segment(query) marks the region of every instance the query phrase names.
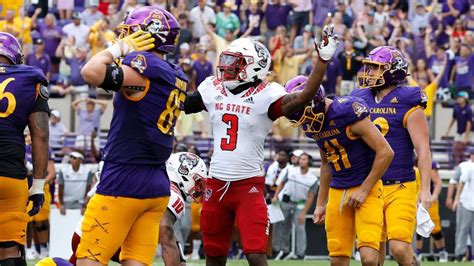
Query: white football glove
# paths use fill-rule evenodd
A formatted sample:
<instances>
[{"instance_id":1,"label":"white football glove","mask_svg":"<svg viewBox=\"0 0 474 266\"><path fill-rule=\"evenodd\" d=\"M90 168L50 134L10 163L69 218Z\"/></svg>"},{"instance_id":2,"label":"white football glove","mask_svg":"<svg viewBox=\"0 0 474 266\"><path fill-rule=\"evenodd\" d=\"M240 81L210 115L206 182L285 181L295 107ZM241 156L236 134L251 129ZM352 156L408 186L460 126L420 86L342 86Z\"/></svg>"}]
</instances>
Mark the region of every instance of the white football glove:
<instances>
[{"instance_id":1,"label":"white football glove","mask_svg":"<svg viewBox=\"0 0 474 266\"><path fill-rule=\"evenodd\" d=\"M326 25L323 30L321 41L318 43L315 42L316 51L317 51L319 59L320 60L324 62L328 62L331 59L335 52L339 43L337 34L334 33L334 25L326 26L328 25Z\"/></svg>"},{"instance_id":2,"label":"white football glove","mask_svg":"<svg viewBox=\"0 0 474 266\"><path fill-rule=\"evenodd\" d=\"M155 39L151 37L151 33L146 33L141 30L139 30L131 34L126 37L119 40L117 42L107 49L113 56L114 60L121 57L125 56L133 51L145 51L154 48L154 43Z\"/></svg>"}]
</instances>

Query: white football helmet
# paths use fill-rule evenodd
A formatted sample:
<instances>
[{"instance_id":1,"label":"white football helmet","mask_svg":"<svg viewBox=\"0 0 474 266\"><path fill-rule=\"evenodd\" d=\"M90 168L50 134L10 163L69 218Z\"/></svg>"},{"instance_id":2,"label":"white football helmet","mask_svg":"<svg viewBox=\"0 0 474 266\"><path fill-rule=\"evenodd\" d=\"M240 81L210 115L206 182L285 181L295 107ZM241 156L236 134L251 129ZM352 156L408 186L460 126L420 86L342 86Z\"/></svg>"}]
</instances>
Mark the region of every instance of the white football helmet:
<instances>
[{"instance_id":1,"label":"white football helmet","mask_svg":"<svg viewBox=\"0 0 474 266\"><path fill-rule=\"evenodd\" d=\"M204 180L207 174L207 167L203 160L198 156L189 152L180 152L172 154L166 163L166 168L170 181L175 182L186 197L186 201L190 202L194 201L199 203L201 201L201 197L204 191Z\"/></svg>"},{"instance_id":2,"label":"white football helmet","mask_svg":"<svg viewBox=\"0 0 474 266\"><path fill-rule=\"evenodd\" d=\"M233 90L238 86L247 83L255 81L258 79L263 80L265 79L269 70L271 62L271 57L269 51L262 43L250 38L241 38L233 41L220 55L217 70L217 78L223 81L224 86L228 89Z\"/></svg>"}]
</instances>

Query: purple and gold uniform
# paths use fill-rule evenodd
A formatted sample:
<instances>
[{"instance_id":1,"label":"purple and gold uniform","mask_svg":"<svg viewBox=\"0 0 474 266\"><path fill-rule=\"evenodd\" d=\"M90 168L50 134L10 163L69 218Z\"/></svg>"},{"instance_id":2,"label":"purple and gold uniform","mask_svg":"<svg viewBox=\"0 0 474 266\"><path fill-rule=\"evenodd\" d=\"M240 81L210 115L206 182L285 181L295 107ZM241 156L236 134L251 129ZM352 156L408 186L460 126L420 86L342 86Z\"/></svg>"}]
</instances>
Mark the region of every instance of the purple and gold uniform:
<instances>
[{"instance_id":1,"label":"purple and gold uniform","mask_svg":"<svg viewBox=\"0 0 474 266\"><path fill-rule=\"evenodd\" d=\"M0 64L0 185L0 242L14 241L23 245L25 244L25 234L26 226L30 218L26 212L26 204L28 201L28 188L27 173L25 165L25 144L24 131L28 123L29 117L32 113L39 112L45 112L49 113L49 108L47 102L48 96L47 81L42 71L36 67L21 65L8 65Z\"/></svg>"},{"instance_id":2,"label":"purple and gold uniform","mask_svg":"<svg viewBox=\"0 0 474 266\"><path fill-rule=\"evenodd\" d=\"M123 247L119 260L134 260L147 264L152 263L158 239L159 222L168 204L170 192L170 184L166 170L165 163L172 151L173 137L173 130L186 94L187 79L181 68L167 62L150 52L132 52L125 57L122 64L131 67L146 79L146 85L139 94L130 94L123 90L114 94L114 111L107 143L104 150L104 164L97 192L89 202L82 226L83 235L76 254L78 258L87 258L107 264L118 248ZM144 227L147 233L143 234Z\"/></svg>"},{"instance_id":3,"label":"purple and gold uniform","mask_svg":"<svg viewBox=\"0 0 474 266\"><path fill-rule=\"evenodd\" d=\"M417 190L415 173L414 168L414 147L407 129L407 120L411 113L417 109L426 107L427 100L426 96L418 87L398 86L384 97L381 101L377 102L375 96L375 91L368 89L356 89L350 94L364 99L369 107L370 115L370 119L379 129L390 145L394 152L394 157L388 169L382 178L384 185L384 233L382 237L382 241L393 239L406 242L411 243L416 223L416 214Z\"/></svg>"},{"instance_id":4,"label":"purple and gold uniform","mask_svg":"<svg viewBox=\"0 0 474 266\"><path fill-rule=\"evenodd\" d=\"M325 225L327 234L329 254L332 257L342 256L351 257L356 234L358 239L358 247L370 247L378 251L382 227L383 215L382 184L380 180L374 185L367 198L360 208L349 207L346 203L350 195L357 190L367 177L372 169L375 153L360 137L352 135L350 129L353 124L367 118L369 114L368 107L362 99L354 97L336 97L333 102L329 105L321 131L317 133L306 133L308 137L313 138L326 156L331 169L331 178L328 203L326 209L326 216ZM343 220L344 224L339 223Z\"/></svg>"}]
</instances>

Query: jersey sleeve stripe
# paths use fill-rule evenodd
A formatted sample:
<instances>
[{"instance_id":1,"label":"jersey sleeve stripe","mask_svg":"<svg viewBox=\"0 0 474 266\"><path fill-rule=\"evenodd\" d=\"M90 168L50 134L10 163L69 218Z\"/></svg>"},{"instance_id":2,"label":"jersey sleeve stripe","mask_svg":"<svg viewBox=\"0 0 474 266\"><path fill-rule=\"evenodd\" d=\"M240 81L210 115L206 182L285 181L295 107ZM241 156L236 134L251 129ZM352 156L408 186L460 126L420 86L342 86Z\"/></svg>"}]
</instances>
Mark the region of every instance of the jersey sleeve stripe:
<instances>
[{"instance_id":1,"label":"jersey sleeve stripe","mask_svg":"<svg viewBox=\"0 0 474 266\"><path fill-rule=\"evenodd\" d=\"M419 105L418 105L414 107L413 107L407 111L403 118L403 127L406 128L407 126L407 122L408 118L411 114L412 113L418 109L420 109L423 107Z\"/></svg>"}]
</instances>

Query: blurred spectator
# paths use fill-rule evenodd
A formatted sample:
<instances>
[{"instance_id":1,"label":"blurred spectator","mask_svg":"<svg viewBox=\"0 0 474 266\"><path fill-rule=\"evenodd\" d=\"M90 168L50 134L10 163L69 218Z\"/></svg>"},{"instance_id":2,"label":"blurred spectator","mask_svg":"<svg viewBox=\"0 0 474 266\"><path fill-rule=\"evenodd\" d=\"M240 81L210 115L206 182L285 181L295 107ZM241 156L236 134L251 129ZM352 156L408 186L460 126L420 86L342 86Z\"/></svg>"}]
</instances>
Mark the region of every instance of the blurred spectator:
<instances>
[{"instance_id":1,"label":"blurred spectator","mask_svg":"<svg viewBox=\"0 0 474 266\"><path fill-rule=\"evenodd\" d=\"M310 16L310 12L312 9L312 4L311 0L289 0L289 2L293 7L293 12L290 16L291 18L290 41L292 44L294 40L297 35L300 31L305 25L309 24Z\"/></svg>"},{"instance_id":2,"label":"blurred spectator","mask_svg":"<svg viewBox=\"0 0 474 266\"><path fill-rule=\"evenodd\" d=\"M424 4L416 1L415 0L411 2L415 5L415 8L416 12L415 12L413 17L411 20L411 31L415 34L419 34L420 32L420 28L425 28L425 29L429 26L431 15L427 10ZM434 4L437 1L433 1ZM432 8L434 7L429 7Z\"/></svg>"},{"instance_id":3,"label":"blurred spectator","mask_svg":"<svg viewBox=\"0 0 474 266\"><path fill-rule=\"evenodd\" d=\"M214 71L211 61L210 63L206 58L206 49L203 47L199 47L197 51L198 57L198 59L193 62L192 67L196 73L196 88L200 85L202 81L208 77L213 75Z\"/></svg>"},{"instance_id":4,"label":"blurred spectator","mask_svg":"<svg viewBox=\"0 0 474 266\"><path fill-rule=\"evenodd\" d=\"M287 117L281 117L279 118L273 122L272 130L274 143L276 151L277 150L289 150L291 147L292 140L294 136L295 128L291 124Z\"/></svg>"},{"instance_id":5,"label":"blurred spectator","mask_svg":"<svg viewBox=\"0 0 474 266\"><path fill-rule=\"evenodd\" d=\"M286 26L288 19L289 14L292 9L291 5L287 4L285 0L274 0L269 2L265 10L265 17L267 25L267 31L266 35L267 41L271 37L275 35L275 32L279 26ZM324 0L328 3L329 1Z\"/></svg>"},{"instance_id":6,"label":"blurred spectator","mask_svg":"<svg viewBox=\"0 0 474 266\"><path fill-rule=\"evenodd\" d=\"M187 76L189 81L187 91L187 93L192 93L197 88L196 83L196 78L197 74L192 65L192 62L190 58L189 57L181 60L180 65L182 67L183 71Z\"/></svg>"},{"instance_id":7,"label":"blurred spectator","mask_svg":"<svg viewBox=\"0 0 474 266\"><path fill-rule=\"evenodd\" d=\"M344 41L344 50L337 57L342 67L341 95L349 95L351 91L355 88L355 83L354 81L357 74L362 65L363 55L359 52L353 48L353 40L349 39Z\"/></svg>"},{"instance_id":8,"label":"blurred spectator","mask_svg":"<svg viewBox=\"0 0 474 266\"><path fill-rule=\"evenodd\" d=\"M51 75L51 61L49 55L45 53L45 46L43 40L39 38L38 38L34 40L34 52L27 55L25 62L26 65L35 66L41 69L48 80L50 79Z\"/></svg>"},{"instance_id":9,"label":"blurred spectator","mask_svg":"<svg viewBox=\"0 0 474 266\"><path fill-rule=\"evenodd\" d=\"M376 26L380 28L383 28L388 21L389 18L388 13L387 11L386 13L384 2L382 1L377 1L374 17L374 21Z\"/></svg>"},{"instance_id":10,"label":"blurred spectator","mask_svg":"<svg viewBox=\"0 0 474 266\"><path fill-rule=\"evenodd\" d=\"M90 190L94 173L86 168L83 163L84 155L78 151L74 151L69 154L70 162L67 166L59 171L58 177L59 191L58 196L60 207L59 206L61 215L66 215L66 209L81 209L81 213L83 214L85 210L85 200L87 196L87 192Z\"/></svg>"},{"instance_id":11,"label":"blurred spectator","mask_svg":"<svg viewBox=\"0 0 474 266\"><path fill-rule=\"evenodd\" d=\"M317 193L318 179L315 175L309 172L309 168L311 160L311 156L304 152L299 159L299 167L294 167L288 168L284 175L280 175L277 181L278 187L272 200L273 205L279 203L285 219L281 222L280 235L282 256L289 252L290 242L291 225L294 224L296 228L296 254L293 258L303 259L306 253L306 215L313 202L315 194Z\"/></svg>"},{"instance_id":12,"label":"blurred spectator","mask_svg":"<svg viewBox=\"0 0 474 266\"><path fill-rule=\"evenodd\" d=\"M269 50L272 56L274 56L275 52L282 47L286 45L289 41L287 37L286 27L283 25L279 26L278 26L276 30L275 35L272 36L269 41Z\"/></svg>"},{"instance_id":13,"label":"blurred spectator","mask_svg":"<svg viewBox=\"0 0 474 266\"><path fill-rule=\"evenodd\" d=\"M332 60L328 62L327 67L325 74L323 78L322 85L325 90L325 94L329 96L332 95L340 95L340 89L342 78L342 67L336 57L332 59ZM305 75L309 76L316 63L318 62L318 56L316 52L313 52L312 57L312 64L305 69Z\"/></svg>"},{"instance_id":14,"label":"blurred spectator","mask_svg":"<svg viewBox=\"0 0 474 266\"><path fill-rule=\"evenodd\" d=\"M454 164L456 165L463 161L465 149L467 145L470 140L470 136L472 127L472 111L471 107L469 103L469 96L467 92L462 91L457 94L457 101L453 108L453 115L446 132L444 136L445 137L449 136L451 129L455 122L457 123L457 128L456 132L454 145L453 150Z\"/></svg>"},{"instance_id":15,"label":"blurred spectator","mask_svg":"<svg viewBox=\"0 0 474 266\"><path fill-rule=\"evenodd\" d=\"M456 18L457 17L465 11L464 8L464 1L454 0L446 0L442 5L442 12L440 16L442 19L442 23L444 26L453 25Z\"/></svg>"},{"instance_id":16,"label":"blurred spectator","mask_svg":"<svg viewBox=\"0 0 474 266\"><path fill-rule=\"evenodd\" d=\"M230 1L226 1L223 6L223 11L219 12L216 17L216 24L217 34L221 36L221 37L225 37L226 34L230 32L233 34L234 38L237 37L240 32L240 26L241 26L239 18L234 13L230 12L237 7L235 5L234 3Z\"/></svg>"},{"instance_id":17,"label":"blurred spectator","mask_svg":"<svg viewBox=\"0 0 474 266\"><path fill-rule=\"evenodd\" d=\"M190 21L192 24L192 31L195 38L199 38L206 34L207 28L208 23L216 24L216 15L213 9L206 5L207 1L205 0L198 0L198 6L194 7L190 12Z\"/></svg>"},{"instance_id":18,"label":"blurred spectator","mask_svg":"<svg viewBox=\"0 0 474 266\"><path fill-rule=\"evenodd\" d=\"M0 31L8 32L17 38L22 45L24 55L30 53L32 44L31 28L36 22L37 18L43 9L39 8L35 9L33 16L29 17L24 15L24 9L22 6L18 11L20 14L16 17L16 10L10 9L6 11L5 19L0 20Z\"/></svg>"},{"instance_id":19,"label":"blurred spectator","mask_svg":"<svg viewBox=\"0 0 474 266\"><path fill-rule=\"evenodd\" d=\"M202 113L186 114L182 113L179 117L176 124L175 131L176 138L180 141L182 141L185 143L194 143L194 134L193 129L198 126L200 133L200 138L207 138L206 127L204 123L204 119Z\"/></svg>"},{"instance_id":20,"label":"blurred spectator","mask_svg":"<svg viewBox=\"0 0 474 266\"><path fill-rule=\"evenodd\" d=\"M265 181L265 196L267 204L271 204L271 201L276 191L277 187L276 183L280 175L283 171L285 169L289 166L288 161L289 163L289 155L287 151L282 149L278 149L276 153L274 160L269 166L266 172ZM281 249L275 249L279 251ZM281 243L274 244L277 245Z\"/></svg>"},{"instance_id":21,"label":"blurred spectator","mask_svg":"<svg viewBox=\"0 0 474 266\"><path fill-rule=\"evenodd\" d=\"M89 93L89 86L84 80L80 72L82 68L87 62L87 54L88 48L84 45L80 46L76 46L77 48L70 47L72 54L65 53L65 48L69 45L63 40L58 47L56 54L59 57L64 58L65 63L70 67L69 83L72 87L72 90L77 93Z\"/></svg>"},{"instance_id":22,"label":"blurred spectator","mask_svg":"<svg viewBox=\"0 0 474 266\"><path fill-rule=\"evenodd\" d=\"M468 31L474 31L474 4L471 4L469 13L467 14L463 24L464 24L464 28Z\"/></svg>"},{"instance_id":23,"label":"blurred spectator","mask_svg":"<svg viewBox=\"0 0 474 266\"><path fill-rule=\"evenodd\" d=\"M110 23L110 29L115 29L123 20L126 14L125 11L126 8L125 3L119 11L118 7L119 8L117 4L115 3L109 3L107 11L108 14L107 14L106 18L109 19Z\"/></svg>"},{"instance_id":24,"label":"blurred spectator","mask_svg":"<svg viewBox=\"0 0 474 266\"><path fill-rule=\"evenodd\" d=\"M313 31L311 25L306 25L304 28L303 33L295 38L293 45L294 52L295 54L299 54L306 53L314 48L314 44Z\"/></svg>"},{"instance_id":25,"label":"blurred spectator","mask_svg":"<svg viewBox=\"0 0 474 266\"><path fill-rule=\"evenodd\" d=\"M57 73L58 69L58 65L60 61L60 58L56 57L56 50L60 42L63 35L62 29L57 24L56 18L53 13L48 13L42 23L38 23L37 27L40 35L44 42L45 49L45 53L50 56L52 67L52 71Z\"/></svg>"},{"instance_id":26,"label":"blurred spectator","mask_svg":"<svg viewBox=\"0 0 474 266\"><path fill-rule=\"evenodd\" d=\"M181 29L178 39L178 42L177 47L180 47L182 43L191 43L194 41L193 38L193 34L189 28L188 17L185 13L180 13L178 17L178 21ZM173 58L175 59L180 57L180 53L179 49L176 49L176 50L172 57Z\"/></svg>"},{"instance_id":27,"label":"blurred spectator","mask_svg":"<svg viewBox=\"0 0 474 266\"><path fill-rule=\"evenodd\" d=\"M68 24L63 27L63 31L68 37L73 36L75 40L75 45L78 46L82 46L86 44L87 44L89 32L90 30L88 26L82 23L81 18L81 14L77 12L74 12L72 16L73 22Z\"/></svg>"},{"instance_id":28,"label":"blurred spectator","mask_svg":"<svg viewBox=\"0 0 474 266\"><path fill-rule=\"evenodd\" d=\"M173 4L171 5L170 9L171 13L176 17L174 18L180 18L178 17L182 14L186 15L186 17L189 17L189 13L190 13L188 9L187 4L185 0L178 0ZM182 27L181 29L183 29Z\"/></svg>"},{"instance_id":29,"label":"blurred spectator","mask_svg":"<svg viewBox=\"0 0 474 266\"><path fill-rule=\"evenodd\" d=\"M313 22L312 24L319 29L323 27L328 16L330 16L332 10L334 9L335 5L335 1L321 0L313 0Z\"/></svg>"},{"instance_id":30,"label":"blurred spectator","mask_svg":"<svg viewBox=\"0 0 474 266\"><path fill-rule=\"evenodd\" d=\"M57 4L57 8L59 12L59 15L61 20L70 19L74 8L74 0L59 0Z\"/></svg>"},{"instance_id":31,"label":"blurred spectator","mask_svg":"<svg viewBox=\"0 0 474 266\"><path fill-rule=\"evenodd\" d=\"M470 161L463 167L456 193L455 200L453 204L453 210L457 210L456 220L457 224L456 229L456 247L455 249L456 261L462 261L465 256L467 249L467 239L469 235L474 239L474 166L472 162L474 159L474 150L471 149L470 154Z\"/></svg>"},{"instance_id":32,"label":"blurred spectator","mask_svg":"<svg viewBox=\"0 0 474 266\"><path fill-rule=\"evenodd\" d=\"M261 23L263 22L263 18L265 13L266 5L266 1L265 1L260 8L258 4L258 0L250 0L250 4L249 7L245 12L246 20L245 27L248 31L250 27L251 28L250 32L247 34L251 37L259 39L261 35ZM272 14L273 17L276 14Z\"/></svg>"},{"instance_id":33,"label":"blurred spectator","mask_svg":"<svg viewBox=\"0 0 474 266\"><path fill-rule=\"evenodd\" d=\"M299 74L299 70L301 65L309 58L310 52L304 53L306 54L295 55L292 47L288 43L285 47L281 47L275 54L273 59L274 69L277 74L279 80L281 84L285 84L288 80Z\"/></svg>"},{"instance_id":34,"label":"blurred spectator","mask_svg":"<svg viewBox=\"0 0 474 266\"><path fill-rule=\"evenodd\" d=\"M443 62L447 54L445 50L445 49L438 47L436 48L435 49L435 54L430 56L428 66L428 72L430 76L430 80L434 79L435 76L440 73L443 68ZM452 62L449 57L449 54L448 57L448 67L446 68L440 81L439 87L442 88L448 88L449 86L449 71L451 68Z\"/></svg>"},{"instance_id":35,"label":"blurred spectator","mask_svg":"<svg viewBox=\"0 0 474 266\"><path fill-rule=\"evenodd\" d=\"M217 34L216 33L216 28L215 24L209 23L207 28L207 32L211 41L210 49L214 52L215 58L213 62L213 66L216 67L218 64L219 56L227 47L232 41L234 37L232 33L233 32L228 31L224 38L223 38Z\"/></svg>"},{"instance_id":36,"label":"blurred spectator","mask_svg":"<svg viewBox=\"0 0 474 266\"><path fill-rule=\"evenodd\" d=\"M110 46L115 40L115 34L110 28L110 23L107 18L103 18L99 20L91 27L89 37L89 41L91 48L91 55L94 55Z\"/></svg>"},{"instance_id":37,"label":"blurred spectator","mask_svg":"<svg viewBox=\"0 0 474 266\"><path fill-rule=\"evenodd\" d=\"M59 110L57 109L52 109L51 112L49 123L49 144L51 148L59 148L63 147L64 140L64 136L68 133L65 126L60 122L61 118L61 114Z\"/></svg>"},{"instance_id":38,"label":"blurred spectator","mask_svg":"<svg viewBox=\"0 0 474 266\"><path fill-rule=\"evenodd\" d=\"M473 98L474 86L474 56L472 53L472 49L467 44L463 43L461 45L459 56L456 57L454 61L454 65L451 73L450 84L455 84L457 91L464 91L468 93L471 99Z\"/></svg>"},{"instance_id":39,"label":"blurred spectator","mask_svg":"<svg viewBox=\"0 0 474 266\"><path fill-rule=\"evenodd\" d=\"M178 64L182 64L183 60L187 58L191 58L191 48L189 44L190 43L182 43L179 47L179 53Z\"/></svg>"},{"instance_id":40,"label":"blurred spectator","mask_svg":"<svg viewBox=\"0 0 474 266\"><path fill-rule=\"evenodd\" d=\"M351 7L346 5L345 0L339 0L337 5L337 9L339 13L340 12L342 16L342 21L344 25L348 28L351 28L354 20L354 12Z\"/></svg>"},{"instance_id":41,"label":"blurred spectator","mask_svg":"<svg viewBox=\"0 0 474 266\"><path fill-rule=\"evenodd\" d=\"M78 134L86 135L90 135L93 131L97 131L98 128L100 128L100 117L104 112L108 105L108 101L88 98L77 100L72 103L72 107L79 117L79 128L77 131ZM87 103L86 104L86 110L83 109L78 105L83 102ZM95 108L97 103L100 107L97 109Z\"/></svg>"},{"instance_id":42,"label":"blurred spectator","mask_svg":"<svg viewBox=\"0 0 474 266\"><path fill-rule=\"evenodd\" d=\"M85 25L90 27L91 26L95 24L98 21L104 16L103 13L98 10L98 2L92 2L89 7L84 10L81 15L82 19L82 21Z\"/></svg>"}]
</instances>

